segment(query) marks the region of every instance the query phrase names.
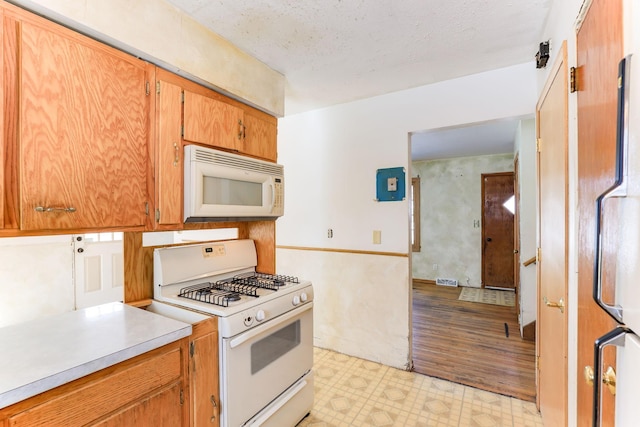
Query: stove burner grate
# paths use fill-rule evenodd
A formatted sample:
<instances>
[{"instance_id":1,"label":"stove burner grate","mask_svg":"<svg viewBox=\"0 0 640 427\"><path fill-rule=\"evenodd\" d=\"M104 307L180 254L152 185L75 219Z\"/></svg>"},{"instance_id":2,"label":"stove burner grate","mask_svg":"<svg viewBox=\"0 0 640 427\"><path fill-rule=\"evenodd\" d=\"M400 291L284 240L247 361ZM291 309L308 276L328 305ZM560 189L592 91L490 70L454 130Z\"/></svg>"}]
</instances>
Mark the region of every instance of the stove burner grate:
<instances>
[{"instance_id":1,"label":"stove burner grate","mask_svg":"<svg viewBox=\"0 0 640 427\"><path fill-rule=\"evenodd\" d=\"M215 282L206 282L186 287L181 289L177 296L197 301L216 305L224 307L228 307L230 302L241 300L241 295L245 295L253 297L258 297L258 289L266 289L276 291L287 283L299 283L298 277L252 272L242 274L231 278Z\"/></svg>"},{"instance_id":2,"label":"stove burner grate","mask_svg":"<svg viewBox=\"0 0 640 427\"><path fill-rule=\"evenodd\" d=\"M230 290L221 288L215 283L206 282L194 285L181 289L178 295L180 297L224 307L228 307L229 302L240 300L240 293Z\"/></svg>"}]
</instances>

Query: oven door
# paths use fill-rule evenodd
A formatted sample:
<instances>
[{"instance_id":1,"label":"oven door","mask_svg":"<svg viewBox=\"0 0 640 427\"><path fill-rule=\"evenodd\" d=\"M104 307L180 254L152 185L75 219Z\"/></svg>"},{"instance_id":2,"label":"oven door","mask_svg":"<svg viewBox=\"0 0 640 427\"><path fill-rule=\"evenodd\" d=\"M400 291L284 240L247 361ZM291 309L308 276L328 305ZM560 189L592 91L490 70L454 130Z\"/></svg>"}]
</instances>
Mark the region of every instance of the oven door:
<instances>
[{"instance_id":1,"label":"oven door","mask_svg":"<svg viewBox=\"0 0 640 427\"><path fill-rule=\"evenodd\" d=\"M221 343L220 373L221 377L222 425L230 427L241 426L286 391L307 373L311 370L313 362L313 302L309 302L268 322L230 338L222 338ZM307 413L312 407L303 408Z\"/></svg>"}]
</instances>

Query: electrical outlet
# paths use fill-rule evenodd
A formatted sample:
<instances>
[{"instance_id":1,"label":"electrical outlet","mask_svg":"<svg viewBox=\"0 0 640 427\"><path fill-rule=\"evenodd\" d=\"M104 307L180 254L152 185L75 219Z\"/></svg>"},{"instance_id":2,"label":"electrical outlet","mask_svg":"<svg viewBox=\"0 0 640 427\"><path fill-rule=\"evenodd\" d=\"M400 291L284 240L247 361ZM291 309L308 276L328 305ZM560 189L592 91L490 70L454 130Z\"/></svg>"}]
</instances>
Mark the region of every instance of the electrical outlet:
<instances>
[{"instance_id":1,"label":"electrical outlet","mask_svg":"<svg viewBox=\"0 0 640 427\"><path fill-rule=\"evenodd\" d=\"M332 229L328 229L327 233L327 237L329 238L333 238L333 231Z\"/></svg>"},{"instance_id":2,"label":"electrical outlet","mask_svg":"<svg viewBox=\"0 0 640 427\"><path fill-rule=\"evenodd\" d=\"M433 264L432 269L433 267L433 271L437 271L438 269L438 264Z\"/></svg>"},{"instance_id":3,"label":"electrical outlet","mask_svg":"<svg viewBox=\"0 0 640 427\"><path fill-rule=\"evenodd\" d=\"M373 244L381 244L381 230L374 230L373 233Z\"/></svg>"}]
</instances>

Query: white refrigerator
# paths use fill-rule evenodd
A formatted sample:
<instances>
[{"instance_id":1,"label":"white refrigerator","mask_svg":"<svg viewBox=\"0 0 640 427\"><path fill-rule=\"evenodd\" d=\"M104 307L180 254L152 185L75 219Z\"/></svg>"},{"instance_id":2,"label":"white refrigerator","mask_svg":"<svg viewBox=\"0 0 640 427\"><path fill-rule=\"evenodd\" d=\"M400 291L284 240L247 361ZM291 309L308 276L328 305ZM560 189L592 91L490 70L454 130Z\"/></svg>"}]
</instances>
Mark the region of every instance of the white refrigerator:
<instances>
[{"instance_id":1,"label":"white refrigerator","mask_svg":"<svg viewBox=\"0 0 640 427\"><path fill-rule=\"evenodd\" d=\"M618 323L617 327L594 342L594 379L594 387L593 426L601 426L601 400L604 390L615 393L615 413L616 427L639 426L637 414L640 403L640 204L640 24L640 3L636 0L625 0L624 5L624 46L626 56L619 63L618 99L616 183L596 200L596 248L593 296L597 303ZM605 224L614 224L618 241L615 265L604 266L601 261L602 243L607 237ZM603 295L601 284L602 269L615 268L615 295ZM615 373L603 367L602 360L603 349L609 346L616 346L616 366ZM606 219L604 206L615 198L615 213L607 210Z\"/></svg>"}]
</instances>

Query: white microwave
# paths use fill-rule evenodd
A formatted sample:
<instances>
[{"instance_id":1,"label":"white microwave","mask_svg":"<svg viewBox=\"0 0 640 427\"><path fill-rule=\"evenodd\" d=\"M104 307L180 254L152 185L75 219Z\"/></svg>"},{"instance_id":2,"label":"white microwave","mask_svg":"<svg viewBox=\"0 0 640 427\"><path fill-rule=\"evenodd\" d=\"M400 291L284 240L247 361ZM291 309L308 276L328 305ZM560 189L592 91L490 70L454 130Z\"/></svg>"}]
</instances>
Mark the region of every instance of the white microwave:
<instances>
[{"instance_id":1,"label":"white microwave","mask_svg":"<svg viewBox=\"0 0 640 427\"><path fill-rule=\"evenodd\" d=\"M275 219L284 214L284 178L282 165L194 145L185 145L184 150L184 216L185 222L256 220Z\"/></svg>"}]
</instances>

